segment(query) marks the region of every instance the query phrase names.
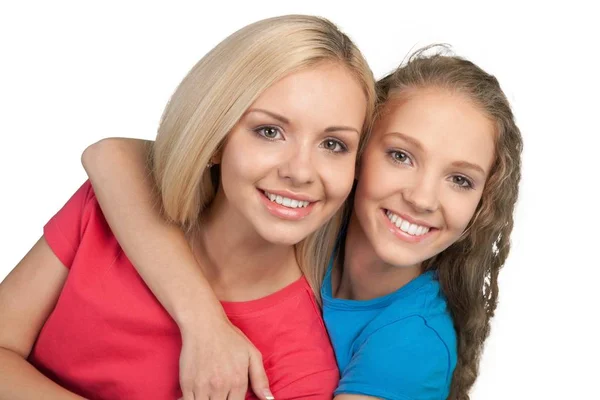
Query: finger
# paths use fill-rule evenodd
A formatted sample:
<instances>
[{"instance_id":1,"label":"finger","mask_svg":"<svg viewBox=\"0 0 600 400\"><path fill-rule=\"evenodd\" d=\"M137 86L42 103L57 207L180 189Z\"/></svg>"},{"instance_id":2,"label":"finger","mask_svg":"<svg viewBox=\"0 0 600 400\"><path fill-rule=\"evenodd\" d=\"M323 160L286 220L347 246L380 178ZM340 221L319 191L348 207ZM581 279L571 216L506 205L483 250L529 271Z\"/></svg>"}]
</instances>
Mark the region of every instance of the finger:
<instances>
[{"instance_id":1,"label":"finger","mask_svg":"<svg viewBox=\"0 0 600 400\"><path fill-rule=\"evenodd\" d=\"M275 400L269 388L269 382L262 360L262 356L257 352L250 353L249 368L249 374L250 384L255 395L259 398L265 400Z\"/></svg>"},{"instance_id":2,"label":"finger","mask_svg":"<svg viewBox=\"0 0 600 400\"><path fill-rule=\"evenodd\" d=\"M182 394L182 398L181 396L180 400L196 400L193 392L191 391L183 391Z\"/></svg>"},{"instance_id":3,"label":"finger","mask_svg":"<svg viewBox=\"0 0 600 400\"><path fill-rule=\"evenodd\" d=\"M228 395L227 400L244 400L248 391L248 373L237 375L242 377L242 379L236 382L231 388Z\"/></svg>"},{"instance_id":4,"label":"finger","mask_svg":"<svg viewBox=\"0 0 600 400\"><path fill-rule=\"evenodd\" d=\"M247 385L246 388L242 389L243 388L234 388L230 391L228 395L227 400L244 400L247 392Z\"/></svg>"},{"instance_id":5,"label":"finger","mask_svg":"<svg viewBox=\"0 0 600 400\"><path fill-rule=\"evenodd\" d=\"M214 378L210 380L209 385L208 396L205 398L208 400L226 400L229 391L229 387L224 383L222 379ZM196 396L196 400L199 398Z\"/></svg>"},{"instance_id":6,"label":"finger","mask_svg":"<svg viewBox=\"0 0 600 400\"><path fill-rule=\"evenodd\" d=\"M227 400L227 395L228 397L227 391L219 391L217 392L211 392L209 396L208 395L207 400Z\"/></svg>"}]
</instances>

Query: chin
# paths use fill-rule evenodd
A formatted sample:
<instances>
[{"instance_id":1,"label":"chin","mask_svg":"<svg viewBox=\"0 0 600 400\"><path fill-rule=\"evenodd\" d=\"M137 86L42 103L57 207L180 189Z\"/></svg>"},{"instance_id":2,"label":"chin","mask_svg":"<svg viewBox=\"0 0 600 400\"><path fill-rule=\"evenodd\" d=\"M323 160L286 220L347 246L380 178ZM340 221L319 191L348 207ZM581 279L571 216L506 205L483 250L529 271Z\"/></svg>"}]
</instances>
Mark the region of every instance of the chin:
<instances>
[{"instance_id":1,"label":"chin","mask_svg":"<svg viewBox=\"0 0 600 400\"><path fill-rule=\"evenodd\" d=\"M399 256L393 257L393 256L386 259L381 258L388 264L398 268L411 268L419 265L427 259L422 258L412 257L397 257Z\"/></svg>"},{"instance_id":2,"label":"chin","mask_svg":"<svg viewBox=\"0 0 600 400\"><path fill-rule=\"evenodd\" d=\"M303 231L305 230L291 229L278 229L271 226L263 230L259 231L259 233L264 240L270 243L277 245L287 245L291 246L295 245L299 243L311 234Z\"/></svg>"},{"instance_id":3,"label":"chin","mask_svg":"<svg viewBox=\"0 0 600 400\"><path fill-rule=\"evenodd\" d=\"M428 255L420 254L404 249L398 249L395 251L391 251L389 247L375 249L377 255L381 260L390 265L400 268L408 268L413 267L420 264L426 260L429 259Z\"/></svg>"}]
</instances>

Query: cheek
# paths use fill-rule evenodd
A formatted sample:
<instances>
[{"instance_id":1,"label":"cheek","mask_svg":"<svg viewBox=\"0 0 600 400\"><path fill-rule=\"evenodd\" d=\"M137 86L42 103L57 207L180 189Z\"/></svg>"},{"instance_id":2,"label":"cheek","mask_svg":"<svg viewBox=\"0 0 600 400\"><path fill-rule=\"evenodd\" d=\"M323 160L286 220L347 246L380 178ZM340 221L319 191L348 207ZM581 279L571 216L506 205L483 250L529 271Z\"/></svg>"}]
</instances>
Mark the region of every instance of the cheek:
<instances>
[{"instance_id":1,"label":"cheek","mask_svg":"<svg viewBox=\"0 0 600 400\"><path fill-rule=\"evenodd\" d=\"M317 175L320 176L328 198L334 200L344 201L351 191L354 180L355 172L355 158L348 155L335 155L327 154L322 156L322 161L316 165Z\"/></svg>"},{"instance_id":2,"label":"cheek","mask_svg":"<svg viewBox=\"0 0 600 400\"><path fill-rule=\"evenodd\" d=\"M466 229L476 210L480 197L478 196L472 196L466 200L465 195L459 194L454 194L449 198L446 199L444 207L448 226L451 230L455 231L460 234Z\"/></svg>"},{"instance_id":3,"label":"cheek","mask_svg":"<svg viewBox=\"0 0 600 400\"><path fill-rule=\"evenodd\" d=\"M369 202L374 200L375 198L379 197L377 191L377 187L373 185L374 181L374 177L370 175L370 170L365 163L364 157L361 164L354 198L354 206L358 214L361 215L366 212Z\"/></svg>"},{"instance_id":4,"label":"cheek","mask_svg":"<svg viewBox=\"0 0 600 400\"><path fill-rule=\"evenodd\" d=\"M220 170L221 168L221 179L223 186L227 187L232 186L230 183L244 178L253 167L250 159L239 154L239 152L235 145L228 145L224 150L221 159Z\"/></svg>"},{"instance_id":5,"label":"cheek","mask_svg":"<svg viewBox=\"0 0 600 400\"><path fill-rule=\"evenodd\" d=\"M390 165L385 159L369 156L366 153L361 163L360 168L356 193L356 201L360 203L366 203L370 201L381 201L396 194L400 189L399 184L405 180L399 174L402 172Z\"/></svg>"},{"instance_id":6,"label":"cheek","mask_svg":"<svg viewBox=\"0 0 600 400\"><path fill-rule=\"evenodd\" d=\"M232 132L221 156L221 176L224 186L227 186L227 182L251 181L255 181L263 177L265 173L280 162L281 152L277 150L277 145L269 143L270 146L263 146L247 132ZM260 153L260 157L252 156Z\"/></svg>"}]
</instances>

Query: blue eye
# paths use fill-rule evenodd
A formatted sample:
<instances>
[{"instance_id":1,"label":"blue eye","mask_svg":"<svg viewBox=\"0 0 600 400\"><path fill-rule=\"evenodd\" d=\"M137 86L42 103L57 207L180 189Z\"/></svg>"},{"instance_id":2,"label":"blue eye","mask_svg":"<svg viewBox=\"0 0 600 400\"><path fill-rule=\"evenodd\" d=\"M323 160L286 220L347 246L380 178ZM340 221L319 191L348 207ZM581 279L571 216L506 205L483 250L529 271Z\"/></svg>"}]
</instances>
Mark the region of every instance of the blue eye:
<instances>
[{"instance_id":1,"label":"blue eye","mask_svg":"<svg viewBox=\"0 0 600 400\"><path fill-rule=\"evenodd\" d=\"M346 145L341 141L337 139L329 138L325 140L324 140L320 146L321 147L325 148L325 149L334 153L343 153L348 151L348 149Z\"/></svg>"},{"instance_id":2,"label":"blue eye","mask_svg":"<svg viewBox=\"0 0 600 400\"><path fill-rule=\"evenodd\" d=\"M388 152L388 153L394 162L407 165L412 165L412 161L410 157L406 152L399 150L392 150Z\"/></svg>"},{"instance_id":3,"label":"blue eye","mask_svg":"<svg viewBox=\"0 0 600 400\"><path fill-rule=\"evenodd\" d=\"M451 177L451 179L452 183L459 188L464 190L473 189L474 185L472 181L465 177L460 175L455 175Z\"/></svg>"},{"instance_id":4,"label":"blue eye","mask_svg":"<svg viewBox=\"0 0 600 400\"><path fill-rule=\"evenodd\" d=\"M282 138L282 134L279 128L272 126L264 126L254 130L254 132L260 136L265 138L269 140L277 140Z\"/></svg>"}]
</instances>

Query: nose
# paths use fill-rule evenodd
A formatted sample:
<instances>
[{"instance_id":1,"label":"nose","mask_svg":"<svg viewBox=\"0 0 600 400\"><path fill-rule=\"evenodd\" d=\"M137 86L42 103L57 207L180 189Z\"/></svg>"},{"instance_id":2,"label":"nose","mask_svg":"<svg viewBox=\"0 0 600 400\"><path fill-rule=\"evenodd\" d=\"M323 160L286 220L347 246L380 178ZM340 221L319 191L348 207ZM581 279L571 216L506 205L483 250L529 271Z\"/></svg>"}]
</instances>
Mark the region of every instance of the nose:
<instances>
[{"instance_id":1,"label":"nose","mask_svg":"<svg viewBox=\"0 0 600 400\"><path fill-rule=\"evenodd\" d=\"M435 211L439 208L439 196L438 196L436 180L431 177L427 177L421 174L415 177L414 182L403 190L402 193L403 199L413 207L416 212L423 213L431 213Z\"/></svg>"},{"instance_id":2,"label":"nose","mask_svg":"<svg viewBox=\"0 0 600 400\"><path fill-rule=\"evenodd\" d=\"M283 162L279 169L279 176L283 179L287 179L295 186L302 186L314 182L316 177L316 172L312 157L312 150L310 144L307 143L289 150L290 152L285 162Z\"/></svg>"}]
</instances>

